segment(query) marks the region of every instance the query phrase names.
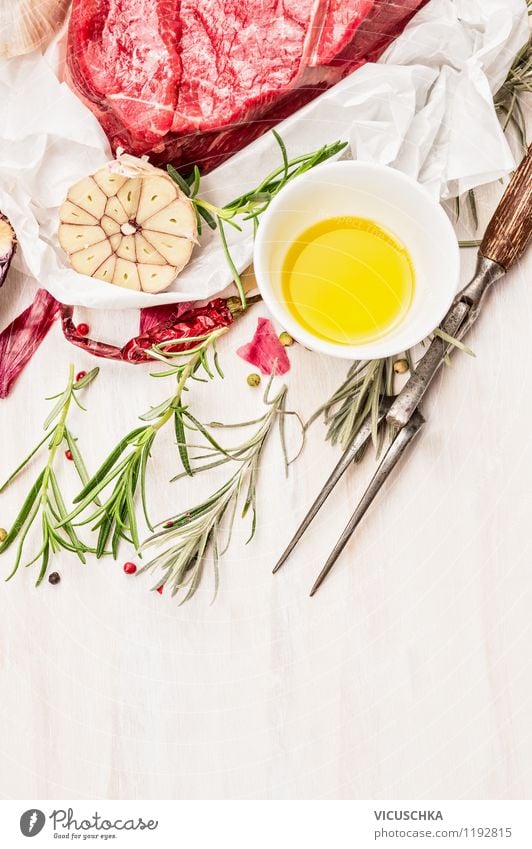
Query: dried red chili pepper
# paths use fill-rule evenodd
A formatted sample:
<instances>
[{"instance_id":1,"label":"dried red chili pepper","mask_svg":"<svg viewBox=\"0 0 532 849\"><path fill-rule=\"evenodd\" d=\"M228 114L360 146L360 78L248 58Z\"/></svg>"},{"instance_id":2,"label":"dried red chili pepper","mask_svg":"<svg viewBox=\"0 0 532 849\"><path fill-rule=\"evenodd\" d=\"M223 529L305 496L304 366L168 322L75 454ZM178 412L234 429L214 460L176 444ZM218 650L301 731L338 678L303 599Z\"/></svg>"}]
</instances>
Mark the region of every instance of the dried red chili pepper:
<instances>
[{"instance_id":1,"label":"dried red chili pepper","mask_svg":"<svg viewBox=\"0 0 532 849\"><path fill-rule=\"evenodd\" d=\"M177 319L185 313L194 308L197 304L193 302L181 302L183 303L170 304L140 309L139 335L143 335L158 325L175 317Z\"/></svg>"},{"instance_id":2,"label":"dried red chili pepper","mask_svg":"<svg viewBox=\"0 0 532 849\"><path fill-rule=\"evenodd\" d=\"M181 314L171 311L167 317L144 333L129 341L122 349L122 357L125 361L136 363L149 361L150 357L148 351L155 345L175 339L183 340L192 337L204 336L217 329L229 326L233 321L236 313L242 311L235 304L229 303L232 299L225 300L218 297L204 306L192 308ZM187 344L180 344L166 347L166 352L185 351L197 344L193 341ZM239 307L241 302L237 301Z\"/></svg>"},{"instance_id":3,"label":"dried red chili pepper","mask_svg":"<svg viewBox=\"0 0 532 849\"><path fill-rule=\"evenodd\" d=\"M155 345L175 339L183 340L192 337L204 336L216 329L229 326L242 311L242 307L239 298L232 297L227 299L217 298L202 306L194 306L190 304L174 304L142 310L141 327L144 331L125 344L122 348L85 337L80 337L73 321L73 307L62 306L62 326L65 337L72 343L95 356L137 364L150 361L150 349ZM197 343L192 341L189 343L167 346L166 351L186 351ZM252 303L256 299L248 299L248 303Z\"/></svg>"},{"instance_id":4,"label":"dried red chili pepper","mask_svg":"<svg viewBox=\"0 0 532 849\"><path fill-rule=\"evenodd\" d=\"M74 310L72 306L61 305L61 318L63 333L66 339L89 353L99 357L104 357L110 359L121 360L120 352L122 350L116 346L94 340L79 335L73 320L73 314Z\"/></svg>"}]
</instances>

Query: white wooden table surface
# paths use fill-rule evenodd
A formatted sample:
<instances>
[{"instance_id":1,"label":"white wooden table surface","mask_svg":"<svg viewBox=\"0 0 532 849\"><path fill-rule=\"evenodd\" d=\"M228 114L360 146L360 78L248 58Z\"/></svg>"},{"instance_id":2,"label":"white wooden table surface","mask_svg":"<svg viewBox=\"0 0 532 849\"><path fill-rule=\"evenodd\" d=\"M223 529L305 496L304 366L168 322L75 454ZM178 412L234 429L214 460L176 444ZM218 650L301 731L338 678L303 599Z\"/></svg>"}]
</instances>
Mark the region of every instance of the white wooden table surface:
<instances>
[{"instance_id":1,"label":"white wooden table surface","mask_svg":"<svg viewBox=\"0 0 532 849\"><path fill-rule=\"evenodd\" d=\"M184 606L150 591L153 579L126 577L121 566L132 554L123 548L118 564L108 559L83 566L67 555L53 561L62 583L34 588L35 571L21 570L9 584L0 583L0 795L5 798L278 798L530 798L532 787L532 493L532 374L530 351L532 324L531 255L498 286L470 340L477 359L455 353L451 369L440 374L424 406L428 422L406 465L386 489L317 597L307 597L310 586L372 472L372 457L348 474L283 571L273 578L270 569L338 455L325 442L322 424L312 427L305 452L284 480L278 443L269 444L261 467L258 533L246 548L241 525L222 564L219 598L212 607L210 576L194 600ZM56 325L0 410L2 479L37 439L48 406L42 397L62 388L70 360L81 370L94 361L66 343ZM101 362L101 375L87 394L88 413L76 412L72 423L91 469L149 405L163 399L166 387L148 376L149 368ZM245 385L250 367L235 356L236 346L249 338L264 308L258 307L230 332L220 353L227 379L194 390L194 407L206 420L251 417L261 409L260 394ZM292 347L289 404L307 416L339 383L347 365ZM155 450L150 492L157 519L193 503L216 482L205 478L167 484L177 462L170 432ZM33 298L34 284L14 274L0 293L2 326ZM97 316L80 313L105 338L124 341L135 332L135 315ZM8 528L31 481L28 473L0 499L0 524ZM480 193L482 223L493 208L500 187ZM65 460L59 473L66 489L75 492L74 468ZM463 281L471 274L474 251L463 251ZM12 556L0 557L1 576L9 574Z\"/></svg>"}]
</instances>

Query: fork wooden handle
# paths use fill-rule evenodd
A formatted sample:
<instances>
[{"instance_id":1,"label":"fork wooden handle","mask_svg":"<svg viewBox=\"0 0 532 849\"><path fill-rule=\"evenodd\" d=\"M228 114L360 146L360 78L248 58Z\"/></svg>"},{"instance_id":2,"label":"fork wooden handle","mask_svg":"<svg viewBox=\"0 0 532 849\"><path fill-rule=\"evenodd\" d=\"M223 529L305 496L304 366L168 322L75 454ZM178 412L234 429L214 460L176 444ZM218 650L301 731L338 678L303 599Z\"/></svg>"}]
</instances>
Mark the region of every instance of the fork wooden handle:
<instances>
[{"instance_id":1,"label":"fork wooden handle","mask_svg":"<svg viewBox=\"0 0 532 849\"><path fill-rule=\"evenodd\" d=\"M489 223L480 247L480 253L487 258L496 262L507 270L522 256L532 235L532 143L526 155L515 172L496 210Z\"/></svg>"},{"instance_id":2,"label":"fork wooden handle","mask_svg":"<svg viewBox=\"0 0 532 849\"><path fill-rule=\"evenodd\" d=\"M467 329L477 317L483 296L493 281L511 267L525 251L532 234L532 144L515 172L489 224L479 250L480 257L475 278L460 293L440 326L450 336L461 338L463 330ZM442 363L443 357L449 346L440 337L435 337L406 384L395 400L387 416L388 423L397 428L404 427L410 418Z\"/></svg>"}]
</instances>

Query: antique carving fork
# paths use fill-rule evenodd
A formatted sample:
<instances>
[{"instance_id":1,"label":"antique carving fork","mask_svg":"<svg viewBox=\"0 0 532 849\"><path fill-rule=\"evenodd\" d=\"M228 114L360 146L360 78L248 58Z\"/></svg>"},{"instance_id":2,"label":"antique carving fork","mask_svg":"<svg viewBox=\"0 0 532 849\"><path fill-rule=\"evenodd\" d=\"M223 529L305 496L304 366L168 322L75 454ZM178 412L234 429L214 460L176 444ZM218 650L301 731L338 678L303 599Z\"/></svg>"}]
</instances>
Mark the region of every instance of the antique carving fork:
<instances>
[{"instance_id":1,"label":"antique carving fork","mask_svg":"<svg viewBox=\"0 0 532 849\"><path fill-rule=\"evenodd\" d=\"M457 296L440 326L441 331L455 339L461 339L477 319L487 291L495 280L501 277L523 254L532 235L532 146L514 174L488 226L479 249L476 272L472 280ZM393 399L385 398L381 409L379 422L385 418L397 431L395 436L354 513L312 587L310 595L314 594L330 571L372 502L425 421L419 410L418 405L452 345L436 335L402 391ZM274 568L274 574L282 566L340 478L370 438L371 425L368 417L353 441L348 447L283 554Z\"/></svg>"}]
</instances>

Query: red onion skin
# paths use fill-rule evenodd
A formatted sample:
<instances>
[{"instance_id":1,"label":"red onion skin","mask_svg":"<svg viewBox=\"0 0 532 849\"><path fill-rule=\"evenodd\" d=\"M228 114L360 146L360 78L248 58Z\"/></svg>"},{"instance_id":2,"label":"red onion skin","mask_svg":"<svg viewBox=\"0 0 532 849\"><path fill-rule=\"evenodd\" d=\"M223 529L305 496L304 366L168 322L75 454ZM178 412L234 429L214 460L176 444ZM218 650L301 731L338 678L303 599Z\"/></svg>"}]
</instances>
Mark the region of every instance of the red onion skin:
<instances>
[{"instance_id":1,"label":"red onion skin","mask_svg":"<svg viewBox=\"0 0 532 849\"><path fill-rule=\"evenodd\" d=\"M59 313L60 305L45 289L39 289L32 304L8 325L0 334L0 398L6 398L19 375L42 342Z\"/></svg>"},{"instance_id":2,"label":"red onion skin","mask_svg":"<svg viewBox=\"0 0 532 849\"><path fill-rule=\"evenodd\" d=\"M269 319L263 318L258 318L256 331L251 341L237 349L237 354L249 363L259 368L262 374L269 375L274 373L279 376L285 374L290 368L290 362L286 350L280 341Z\"/></svg>"}]
</instances>

